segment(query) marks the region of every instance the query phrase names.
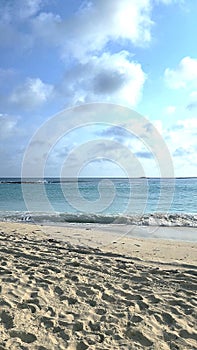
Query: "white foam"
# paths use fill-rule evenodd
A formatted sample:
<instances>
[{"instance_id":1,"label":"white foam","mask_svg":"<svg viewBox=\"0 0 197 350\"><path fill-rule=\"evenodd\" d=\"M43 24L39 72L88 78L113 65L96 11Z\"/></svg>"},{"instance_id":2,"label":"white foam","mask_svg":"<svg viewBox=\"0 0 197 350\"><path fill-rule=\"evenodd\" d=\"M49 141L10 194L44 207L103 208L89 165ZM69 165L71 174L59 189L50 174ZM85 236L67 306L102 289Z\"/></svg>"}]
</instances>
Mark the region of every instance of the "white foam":
<instances>
[{"instance_id":1,"label":"white foam","mask_svg":"<svg viewBox=\"0 0 197 350\"><path fill-rule=\"evenodd\" d=\"M110 224L120 224L142 226L152 226L175 227L197 227L197 214L169 213L155 213L140 215L126 215L122 214L110 215L99 214L73 213L60 213L56 212L52 213L42 212L35 213L27 212L0 212L0 220L4 221L23 222L23 221L30 222L35 222L42 223L40 222L59 223L87 223Z\"/></svg>"}]
</instances>

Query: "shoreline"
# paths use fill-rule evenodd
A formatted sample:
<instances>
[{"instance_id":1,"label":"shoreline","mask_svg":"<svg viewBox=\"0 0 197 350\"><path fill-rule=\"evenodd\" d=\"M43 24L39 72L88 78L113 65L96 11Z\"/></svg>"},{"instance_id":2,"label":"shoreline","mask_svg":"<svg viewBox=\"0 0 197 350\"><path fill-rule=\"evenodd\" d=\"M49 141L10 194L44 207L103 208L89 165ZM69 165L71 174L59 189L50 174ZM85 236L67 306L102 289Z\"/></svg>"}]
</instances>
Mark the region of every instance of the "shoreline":
<instances>
[{"instance_id":1,"label":"shoreline","mask_svg":"<svg viewBox=\"0 0 197 350\"><path fill-rule=\"evenodd\" d=\"M197 261L197 244L192 242L139 238L122 235L115 230L97 229L91 225L84 227L70 226L42 226L22 223L0 222L0 255L1 259L0 272L0 349L11 350L25 349L32 350L111 350L115 349L128 350L169 350L173 348L193 350L197 347L196 317L197 307L196 291Z\"/></svg>"},{"instance_id":2,"label":"shoreline","mask_svg":"<svg viewBox=\"0 0 197 350\"><path fill-rule=\"evenodd\" d=\"M53 239L62 242L66 242L71 244L88 248L94 248L119 254L141 259L143 261L149 260L169 263L174 262L190 264L197 264L197 231L195 228L171 227L146 227L125 225L95 224L52 224L49 225L44 223L40 224L8 222L0 222L0 231L6 231L7 234L15 235L29 236L33 239L43 240L44 239ZM187 239L178 239L182 237Z\"/></svg>"}]
</instances>

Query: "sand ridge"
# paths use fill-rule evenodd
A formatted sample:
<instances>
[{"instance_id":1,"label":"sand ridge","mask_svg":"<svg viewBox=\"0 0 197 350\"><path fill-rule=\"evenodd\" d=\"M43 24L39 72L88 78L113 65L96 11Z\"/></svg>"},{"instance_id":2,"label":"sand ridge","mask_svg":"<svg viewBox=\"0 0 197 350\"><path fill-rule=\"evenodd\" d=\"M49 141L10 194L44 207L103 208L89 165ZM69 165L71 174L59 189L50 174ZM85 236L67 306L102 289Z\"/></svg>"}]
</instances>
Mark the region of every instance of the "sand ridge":
<instances>
[{"instance_id":1,"label":"sand ridge","mask_svg":"<svg viewBox=\"0 0 197 350\"><path fill-rule=\"evenodd\" d=\"M152 262L139 257L121 253L108 247L104 250L85 244L74 244L69 241L63 241L43 233L42 229L37 226L33 226L10 224L1 224L0 229L0 282L0 349L37 349L41 350L58 349L78 350L91 349L137 349L166 350L170 349L193 350L197 348L197 331L196 327L197 311L196 281L197 271L197 264L187 263L178 263L159 264L158 259ZM72 232L64 229L67 236Z\"/></svg>"}]
</instances>

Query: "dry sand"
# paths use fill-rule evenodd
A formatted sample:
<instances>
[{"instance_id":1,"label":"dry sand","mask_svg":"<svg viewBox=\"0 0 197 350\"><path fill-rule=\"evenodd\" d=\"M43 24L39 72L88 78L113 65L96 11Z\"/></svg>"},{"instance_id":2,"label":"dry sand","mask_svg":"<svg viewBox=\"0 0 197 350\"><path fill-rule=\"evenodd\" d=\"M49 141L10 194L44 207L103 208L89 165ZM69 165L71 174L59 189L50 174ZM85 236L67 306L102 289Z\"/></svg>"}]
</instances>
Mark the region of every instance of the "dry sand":
<instances>
[{"instance_id":1,"label":"dry sand","mask_svg":"<svg viewBox=\"0 0 197 350\"><path fill-rule=\"evenodd\" d=\"M136 238L120 235L116 232L110 232L105 228L98 230L90 225L84 228L72 227L46 227L26 224L0 223L0 349L34 349L45 350L66 349L71 350L98 349L111 349L192 350L197 349L197 331L196 327L197 311L196 279L197 275L197 243L152 239Z\"/></svg>"}]
</instances>

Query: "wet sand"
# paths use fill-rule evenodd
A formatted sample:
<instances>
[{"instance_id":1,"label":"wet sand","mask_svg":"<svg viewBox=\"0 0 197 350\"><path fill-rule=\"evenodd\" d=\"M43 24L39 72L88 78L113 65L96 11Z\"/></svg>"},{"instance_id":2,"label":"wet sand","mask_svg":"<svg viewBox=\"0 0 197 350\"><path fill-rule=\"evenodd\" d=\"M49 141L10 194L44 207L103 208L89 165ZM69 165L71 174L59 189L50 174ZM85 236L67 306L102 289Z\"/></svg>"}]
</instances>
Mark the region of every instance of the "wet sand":
<instances>
[{"instance_id":1,"label":"wet sand","mask_svg":"<svg viewBox=\"0 0 197 350\"><path fill-rule=\"evenodd\" d=\"M92 225L60 227L10 223L0 223L0 349L68 349L73 350L96 349L136 349L165 350L171 349L192 350L197 349L197 292L197 246L196 242L158 239L158 235L162 237L162 232L157 230L150 235L146 228L131 228L125 235L125 227L102 226L97 227ZM194 237L195 232L185 228L183 234ZM164 229L164 237L169 237Z\"/></svg>"}]
</instances>

